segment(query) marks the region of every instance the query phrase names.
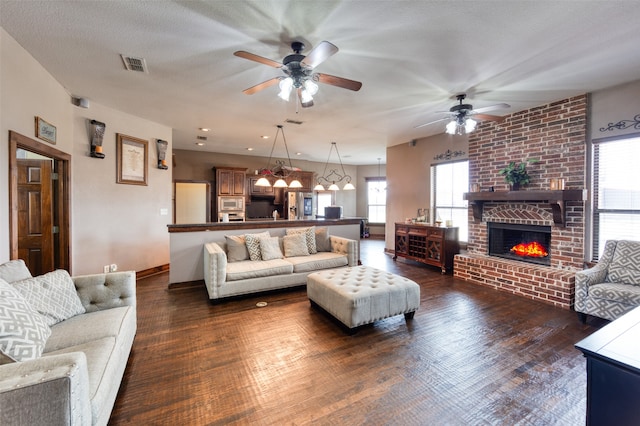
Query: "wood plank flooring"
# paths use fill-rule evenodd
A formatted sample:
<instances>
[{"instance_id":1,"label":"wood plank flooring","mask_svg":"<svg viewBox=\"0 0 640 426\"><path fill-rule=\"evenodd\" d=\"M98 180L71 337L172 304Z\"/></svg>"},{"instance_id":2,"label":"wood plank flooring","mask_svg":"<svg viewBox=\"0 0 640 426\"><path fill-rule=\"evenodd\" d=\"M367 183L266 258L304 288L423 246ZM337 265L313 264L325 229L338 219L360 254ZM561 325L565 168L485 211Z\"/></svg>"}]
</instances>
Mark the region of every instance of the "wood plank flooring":
<instances>
[{"instance_id":1,"label":"wood plank flooring","mask_svg":"<svg viewBox=\"0 0 640 426\"><path fill-rule=\"evenodd\" d=\"M235 299L216 305L209 304L204 286L168 289L168 273L138 281L138 334L111 418L110 425L225 425L229 424L290 425L312 424L331 425L577 425L585 424L586 394L586 361L573 345L607 322L592 318L582 326L575 313L443 276L438 269L400 260L395 262L384 251L384 241L361 240L362 263L405 276L421 285L421 305L413 320L406 322L402 314L364 327L350 337L324 312L311 308L304 288ZM256 307L258 301L267 301L267 307Z\"/></svg>"}]
</instances>

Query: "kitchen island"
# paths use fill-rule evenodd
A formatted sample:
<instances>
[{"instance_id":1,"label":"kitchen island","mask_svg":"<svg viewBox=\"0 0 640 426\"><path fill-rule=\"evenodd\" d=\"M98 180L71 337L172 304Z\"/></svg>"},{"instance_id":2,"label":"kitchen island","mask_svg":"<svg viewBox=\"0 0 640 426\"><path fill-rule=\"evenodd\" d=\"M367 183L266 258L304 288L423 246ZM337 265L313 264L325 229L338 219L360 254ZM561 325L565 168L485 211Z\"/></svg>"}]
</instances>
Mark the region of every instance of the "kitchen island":
<instances>
[{"instance_id":1,"label":"kitchen island","mask_svg":"<svg viewBox=\"0 0 640 426\"><path fill-rule=\"evenodd\" d=\"M169 285L204 280L204 244L211 242L225 242L225 235L240 235L268 231L273 236L284 236L287 228L316 226L328 228L329 234L359 241L361 218L344 218L340 219L288 220L282 219L274 220L216 223L186 224L173 224L167 225L170 236L170 262Z\"/></svg>"}]
</instances>

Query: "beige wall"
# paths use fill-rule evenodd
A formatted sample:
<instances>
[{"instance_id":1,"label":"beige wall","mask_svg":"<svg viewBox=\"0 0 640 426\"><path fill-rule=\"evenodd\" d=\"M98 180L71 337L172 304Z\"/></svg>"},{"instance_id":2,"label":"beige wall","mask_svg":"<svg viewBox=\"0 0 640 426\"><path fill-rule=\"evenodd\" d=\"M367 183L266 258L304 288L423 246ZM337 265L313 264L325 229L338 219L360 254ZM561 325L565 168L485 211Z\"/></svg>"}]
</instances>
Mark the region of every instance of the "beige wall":
<instances>
[{"instance_id":1,"label":"beige wall","mask_svg":"<svg viewBox=\"0 0 640 426\"><path fill-rule=\"evenodd\" d=\"M431 199L430 194L431 181L430 176L430 165L447 161L434 159L434 156L448 152L462 151L466 154L455 158L455 160L467 159L468 142L466 135L448 135L443 133L426 138L418 139L413 147L409 142L387 148L387 164L386 168L387 178L387 220L385 232L386 249L394 250L394 223L403 221L407 218L416 218L418 208L430 208Z\"/></svg>"},{"instance_id":2,"label":"beige wall","mask_svg":"<svg viewBox=\"0 0 640 426\"><path fill-rule=\"evenodd\" d=\"M163 171L155 168L157 157L155 146L155 138L172 141L171 128L102 106L92 100L89 110L72 106L70 96L62 86L4 31L0 28L0 152L8 153L8 132L12 130L34 139L34 116L39 116L57 127L57 143L55 148L71 155L72 192L71 197L71 273L75 275L102 272L102 265L116 263L120 270L142 270L169 263L169 235L166 227L171 217L171 171ZM116 184L115 132L132 136L149 141L149 157L148 186ZM4 172L0 174L0 263L9 260L8 177L8 157L4 153L0 158L0 167ZM89 141L87 123L91 118L107 123L103 146L106 158L101 160L89 157ZM167 216L161 216L159 209L167 209Z\"/></svg>"}]
</instances>

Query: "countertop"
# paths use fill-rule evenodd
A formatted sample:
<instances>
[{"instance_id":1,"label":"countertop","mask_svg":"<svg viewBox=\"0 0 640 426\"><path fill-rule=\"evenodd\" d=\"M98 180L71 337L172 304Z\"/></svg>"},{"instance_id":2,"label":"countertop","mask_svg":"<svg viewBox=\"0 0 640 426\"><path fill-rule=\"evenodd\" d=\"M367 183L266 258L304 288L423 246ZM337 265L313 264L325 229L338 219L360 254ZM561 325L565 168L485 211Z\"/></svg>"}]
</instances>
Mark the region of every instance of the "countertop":
<instances>
[{"instance_id":1,"label":"countertop","mask_svg":"<svg viewBox=\"0 0 640 426\"><path fill-rule=\"evenodd\" d=\"M340 219L306 219L294 220L280 219L276 220L270 219L252 219L245 221L217 222L194 224L171 224L167 225L169 233L178 232L190 232L213 231L223 230L275 228L315 226L360 224L362 218L342 218Z\"/></svg>"}]
</instances>

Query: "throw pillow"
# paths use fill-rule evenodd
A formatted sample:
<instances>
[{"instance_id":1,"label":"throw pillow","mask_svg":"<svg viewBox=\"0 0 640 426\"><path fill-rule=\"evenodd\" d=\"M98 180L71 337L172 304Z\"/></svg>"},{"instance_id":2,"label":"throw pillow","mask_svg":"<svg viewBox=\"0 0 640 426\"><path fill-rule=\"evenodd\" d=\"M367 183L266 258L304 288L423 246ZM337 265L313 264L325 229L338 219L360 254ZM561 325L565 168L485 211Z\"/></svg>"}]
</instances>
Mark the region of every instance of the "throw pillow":
<instances>
[{"instance_id":1,"label":"throw pillow","mask_svg":"<svg viewBox=\"0 0 640 426\"><path fill-rule=\"evenodd\" d=\"M277 237L261 237L260 240L260 247L262 259L265 260L280 259L284 257L280 249L279 238Z\"/></svg>"},{"instance_id":2,"label":"throw pillow","mask_svg":"<svg viewBox=\"0 0 640 426\"><path fill-rule=\"evenodd\" d=\"M318 252L331 252L331 242L327 227L316 227L315 232L315 239L316 247Z\"/></svg>"},{"instance_id":3,"label":"throw pillow","mask_svg":"<svg viewBox=\"0 0 640 426\"><path fill-rule=\"evenodd\" d=\"M0 354L0 364L16 361L25 361L39 358L51 333L50 329L43 316L33 309L18 290L4 280L0 278Z\"/></svg>"},{"instance_id":4,"label":"throw pillow","mask_svg":"<svg viewBox=\"0 0 640 426\"><path fill-rule=\"evenodd\" d=\"M315 226L304 228L291 228L286 230L286 235L289 235L301 233L305 235L306 241L307 246L309 254L313 254L317 253L316 243L315 236Z\"/></svg>"},{"instance_id":5,"label":"throw pillow","mask_svg":"<svg viewBox=\"0 0 640 426\"><path fill-rule=\"evenodd\" d=\"M237 236L225 236L227 249L227 262L235 262L247 260L250 258L249 253L247 249L245 237L246 236L242 235Z\"/></svg>"},{"instance_id":6,"label":"throw pillow","mask_svg":"<svg viewBox=\"0 0 640 426\"><path fill-rule=\"evenodd\" d=\"M9 283L29 278L33 277L32 276L23 259L16 259L16 260L12 260L2 264L0 264L0 278L4 280Z\"/></svg>"},{"instance_id":7,"label":"throw pillow","mask_svg":"<svg viewBox=\"0 0 640 426\"><path fill-rule=\"evenodd\" d=\"M309 253L306 239L306 235L303 233L299 233L295 234L287 235L283 238L284 242L285 257L303 256L307 256L311 253Z\"/></svg>"},{"instance_id":8,"label":"throw pillow","mask_svg":"<svg viewBox=\"0 0 640 426\"><path fill-rule=\"evenodd\" d=\"M264 231L266 232L255 234L246 234L245 237L246 245L249 255L250 259L253 261L257 261L262 260L260 246L260 237L270 237L269 231Z\"/></svg>"},{"instance_id":9,"label":"throw pillow","mask_svg":"<svg viewBox=\"0 0 640 426\"><path fill-rule=\"evenodd\" d=\"M81 302L72 279L66 270L58 270L42 275L11 283L12 286L18 290L32 307L42 315L49 326L51 326L77 315L85 313L85 309Z\"/></svg>"}]
</instances>

